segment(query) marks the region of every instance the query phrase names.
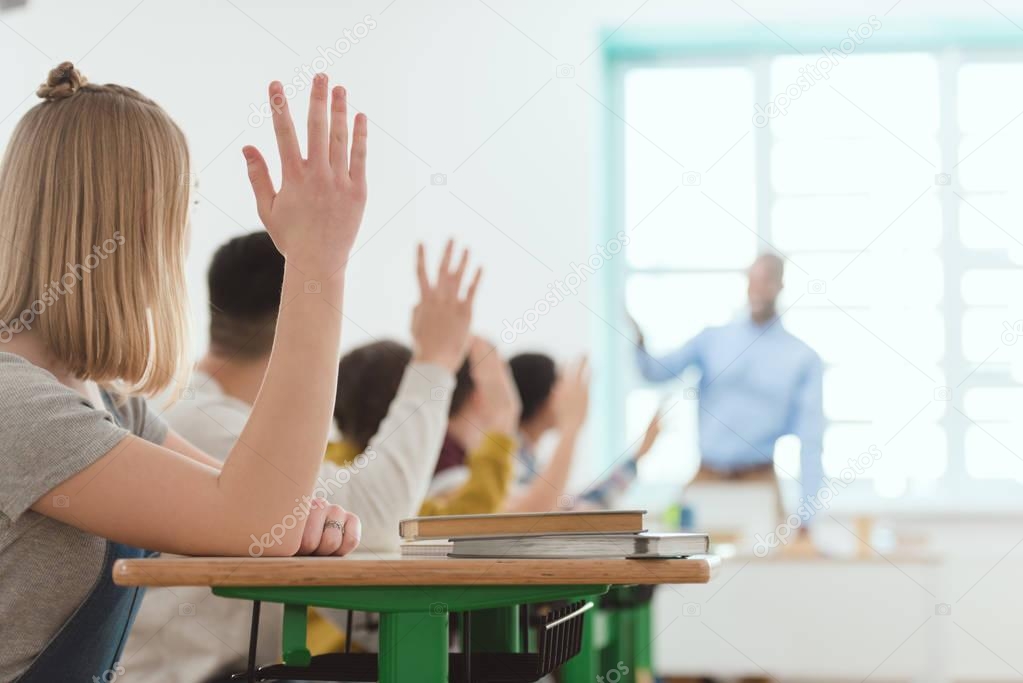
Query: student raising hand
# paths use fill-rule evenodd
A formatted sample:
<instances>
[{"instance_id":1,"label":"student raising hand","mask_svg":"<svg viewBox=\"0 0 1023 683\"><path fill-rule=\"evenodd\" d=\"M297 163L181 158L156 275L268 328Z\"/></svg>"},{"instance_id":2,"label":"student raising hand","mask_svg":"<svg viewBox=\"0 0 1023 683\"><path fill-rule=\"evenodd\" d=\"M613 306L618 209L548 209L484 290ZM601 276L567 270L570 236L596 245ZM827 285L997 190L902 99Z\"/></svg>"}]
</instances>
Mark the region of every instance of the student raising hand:
<instances>
[{"instance_id":1,"label":"student raising hand","mask_svg":"<svg viewBox=\"0 0 1023 683\"><path fill-rule=\"evenodd\" d=\"M0 320L8 334L0 354L0 555L0 680L41 681L70 680L118 661L138 602L136 591L112 584L114 559L142 556L141 548L180 554L230 556L338 555L352 550L361 539L359 519L336 506L318 507L305 524L291 524L297 506L316 486L331 427L342 333L345 265L358 231L365 201L366 118L357 116L350 155L344 89L335 88L330 108L327 77L319 74L310 88L307 155L304 159L279 81L269 88L283 171L281 188L275 190L263 157L251 146L244 153L260 216L285 261L272 347L252 410L229 451L214 458L175 433L143 399L181 387L188 370L186 269L190 191L180 180L191 172L184 133L157 104L129 86L92 82L67 61L49 72L37 92L41 100L17 122L0 166L0 264L7 286L0 300ZM9 330L38 293L31 283L60 281L66 264L88 262L100 244L105 249L104 265L34 318L33 329ZM8 605L38 605L30 624Z\"/></svg>"},{"instance_id":2,"label":"student raising hand","mask_svg":"<svg viewBox=\"0 0 1023 683\"><path fill-rule=\"evenodd\" d=\"M470 253L464 249L455 270L451 269L452 256L454 247L453 241L448 241L443 255L435 282L431 284L425 262L425 247L420 243L417 254L417 273L421 298L412 313L412 334L414 342L413 362L434 363L454 373L462 363L469 343L469 330L474 299L481 275L482 270L477 268L464 296L460 295Z\"/></svg>"},{"instance_id":3,"label":"student raising hand","mask_svg":"<svg viewBox=\"0 0 1023 683\"><path fill-rule=\"evenodd\" d=\"M308 118L307 157L303 158L282 84L278 80L270 84L269 93L282 169L281 190L275 191L265 159L255 147L247 146L243 149L260 219L287 261L311 279L331 277L344 267L356 238L366 202L366 172L367 120L364 114L356 114L350 154L345 88L336 85L331 92L328 118L328 77L320 73L313 80Z\"/></svg>"}]
</instances>

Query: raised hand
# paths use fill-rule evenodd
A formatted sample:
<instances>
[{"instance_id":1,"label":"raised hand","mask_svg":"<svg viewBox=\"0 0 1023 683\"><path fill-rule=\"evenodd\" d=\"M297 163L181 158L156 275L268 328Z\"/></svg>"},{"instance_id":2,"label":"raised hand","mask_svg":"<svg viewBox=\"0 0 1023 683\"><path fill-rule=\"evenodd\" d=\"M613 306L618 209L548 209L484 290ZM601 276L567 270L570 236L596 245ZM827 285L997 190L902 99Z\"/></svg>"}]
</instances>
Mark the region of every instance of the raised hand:
<instances>
[{"instance_id":1,"label":"raised hand","mask_svg":"<svg viewBox=\"0 0 1023 683\"><path fill-rule=\"evenodd\" d=\"M585 421L588 412L590 373L587 359L585 356L563 370L552 392L553 404L557 429L562 433L579 431Z\"/></svg>"},{"instance_id":2,"label":"raised hand","mask_svg":"<svg viewBox=\"0 0 1023 683\"><path fill-rule=\"evenodd\" d=\"M469 359L472 377L481 402L484 424L479 426L485 430L512 435L518 431L518 424L521 411L521 401L509 367L492 344L478 337L473 337L470 344Z\"/></svg>"},{"instance_id":3,"label":"raised hand","mask_svg":"<svg viewBox=\"0 0 1023 683\"><path fill-rule=\"evenodd\" d=\"M317 74L311 86L308 132L307 158L302 158L299 142L281 83L275 80L269 87L274 128L282 164L282 183L279 191L275 191L265 159L257 149L251 146L243 148L259 216L278 249L293 266L312 279L329 277L342 269L347 261L361 222L367 196L366 179L367 120L364 114L356 115L350 156L345 89L339 86L334 87L330 97L330 112L328 120L328 77L324 74Z\"/></svg>"},{"instance_id":4,"label":"raised hand","mask_svg":"<svg viewBox=\"0 0 1023 683\"><path fill-rule=\"evenodd\" d=\"M663 409L659 408L649 424L644 434L642 442L636 452L634 457L637 461L641 459L649 452L659 436L662 429L662 420L664 413Z\"/></svg>"},{"instance_id":5,"label":"raised hand","mask_svg":"<svg viewBox=\"0 0 1023 683\"><path fill-rule=\"evenodd\" d=\"M419 244L417 255L417 273L420 291L420 301L413 310L412 321L412 334L414 342L414 360L433 363L454 372L461 366L467 350L473 303L482 272L478 267L463 298L460 294L469 259L468 250L463 250L460 260L454 270L450 269L454 247L453 241L449 241L444 252L435 283L431 285L426 268L424 245Z\"/></svg>"}]
</instances>

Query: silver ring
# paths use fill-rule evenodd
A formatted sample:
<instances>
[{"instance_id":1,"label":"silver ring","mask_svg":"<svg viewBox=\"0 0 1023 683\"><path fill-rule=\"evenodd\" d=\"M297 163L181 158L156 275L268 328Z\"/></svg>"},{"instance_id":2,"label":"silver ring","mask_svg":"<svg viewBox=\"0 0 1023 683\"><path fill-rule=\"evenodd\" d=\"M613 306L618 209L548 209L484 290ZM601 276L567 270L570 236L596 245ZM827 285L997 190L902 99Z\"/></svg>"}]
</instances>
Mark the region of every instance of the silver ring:
<instances>
[{"instance_id":1,"label":"silver ring","mask_svg":"<svg viewBox=\"0 0 1023 683\"><path fill-rule=\"evenodd\" d=\"M331 519L325 520L323 528L325 530L329 528L336 528L342 535L344 532L344 523L337 520Z\"/></svg>"}]
</instances>

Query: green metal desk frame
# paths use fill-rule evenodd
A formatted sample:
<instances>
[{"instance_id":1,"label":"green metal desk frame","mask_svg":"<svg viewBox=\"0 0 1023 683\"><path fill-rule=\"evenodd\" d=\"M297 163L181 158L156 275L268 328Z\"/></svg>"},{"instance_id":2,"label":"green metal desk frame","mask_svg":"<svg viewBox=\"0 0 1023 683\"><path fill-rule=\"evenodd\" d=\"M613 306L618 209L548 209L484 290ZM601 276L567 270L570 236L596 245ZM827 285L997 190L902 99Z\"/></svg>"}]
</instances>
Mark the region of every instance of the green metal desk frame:
<instances>
[{"instance_id":1,"label":"green metal desk frame","mask_svg":"<svg viewBox=\"0 0 1023 683\"><path fill-rule=\"evenodd\" d=\"M610 589L609 585L521 586L398 586L394 587L360 586L214 587L213 593L223 597L284 604L283 647L285 664L305 667L311 659L306 644L307 612L309 606L380 613L379 683L448 683L449 614L473 610L473 642L482 651L520 652L518 605L565 600L596 599ZM598 621L585 614L581 652L561 668L563 683L592 683L601 670L600 648L607 643L595 639L594 624Z\"/></svg>"}]
</instances>

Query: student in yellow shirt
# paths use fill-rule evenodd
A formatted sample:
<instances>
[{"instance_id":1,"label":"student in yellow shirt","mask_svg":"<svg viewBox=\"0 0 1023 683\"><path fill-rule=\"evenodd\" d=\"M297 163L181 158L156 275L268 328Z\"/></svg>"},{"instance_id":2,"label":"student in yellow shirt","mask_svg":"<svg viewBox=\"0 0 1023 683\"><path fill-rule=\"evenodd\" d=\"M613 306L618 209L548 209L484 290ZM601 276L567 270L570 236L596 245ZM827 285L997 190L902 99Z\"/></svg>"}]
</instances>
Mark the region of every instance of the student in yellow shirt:
<instances>
[{"instance_id":1,"label":"student in yellow shirt","mask_svg":"<svg viewBox=\"0 0 1023 683\"><path fill-rule=\"evenodd\" d=\"M439 434L447 427L450 442L452 428L458 429L468 447L468 478L458 486L425 498L419 510L419 515L470 514L492 513L501 509L507 496L512 476L512 460L519 446L515 436L520 409L520 402L507 364L489 343L474 337L470 346L469 357L459 370L453 391L436 390L430 400L449 402L450 424L442 425ZM344 357L340 365L339 386L345 387L335 406L335 419L343 440L328 445L327 459L338 465L358 465L358 456L365 455L365 466L370 467L374 458L373 439L401 438L407 442L408 457L431 458L435 464L443 449L433 448L435 431L418 435L408 432L383 433L381 426L412 363L412 350L398 343L386 341L360 347Z\"/></svg>"}]
</instances>

